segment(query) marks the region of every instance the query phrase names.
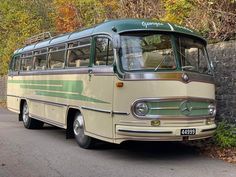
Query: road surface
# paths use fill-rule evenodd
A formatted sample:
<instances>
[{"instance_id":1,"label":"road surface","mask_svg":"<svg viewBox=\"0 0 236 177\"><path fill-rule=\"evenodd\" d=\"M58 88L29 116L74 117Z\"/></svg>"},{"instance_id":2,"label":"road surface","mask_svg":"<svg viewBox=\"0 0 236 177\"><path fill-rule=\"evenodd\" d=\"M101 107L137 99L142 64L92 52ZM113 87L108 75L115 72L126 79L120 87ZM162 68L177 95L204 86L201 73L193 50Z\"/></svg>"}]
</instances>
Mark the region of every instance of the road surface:
<instances>
[{"instance_id":1,"label":"road surface","mask_svg":"<svg viewBox=\"0 0 236 177\"><path fill-rule=\"evenodd\" d=\"M17 122L17 115L6 110L0 108L0 177L227 177L236 177L236 165L230 164L220 160L214 159L199 155L197 148L192 147L178 143L155 143L151 142L147 143L127 143L123 145L117 145L105 144L95 150L85 150L78 147L74 139L65 140L65 131L61 129L46 125L42 130L30 130L23 128L22 122Z\"/></svg>"}]
</instances>

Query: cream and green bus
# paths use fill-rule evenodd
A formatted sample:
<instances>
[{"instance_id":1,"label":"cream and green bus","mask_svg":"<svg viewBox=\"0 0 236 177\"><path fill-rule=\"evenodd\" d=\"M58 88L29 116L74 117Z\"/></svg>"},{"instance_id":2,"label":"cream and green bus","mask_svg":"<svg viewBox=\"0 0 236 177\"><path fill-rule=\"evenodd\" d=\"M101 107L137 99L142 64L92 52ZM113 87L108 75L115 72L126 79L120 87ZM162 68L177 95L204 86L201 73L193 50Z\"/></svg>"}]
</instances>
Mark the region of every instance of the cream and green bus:
<instances>
[{"instance_id":1,"label":"cream and green bus","mask_svg":"<svg viewBox=\"0 0 236 177\"><path fill-rule=\"evenodd\" d=\"M191 29L174 24L140 19L124 19L107 21L90 28L53 37L48 32L30 38L24 47L19 49L14 52L9 68L7 101L8 109L19 114L19 121L23 121L24 127L28 129L39 129L46 123L65 129L67 138L74 137L81 148L91 148L99 140L118 144L127 141L173 141L194 140L208 138L212 136L216 127L214 120L216 112L215 89L212 64L208 56L206 48L207 41Z\"/></svg>"}]
</instances>

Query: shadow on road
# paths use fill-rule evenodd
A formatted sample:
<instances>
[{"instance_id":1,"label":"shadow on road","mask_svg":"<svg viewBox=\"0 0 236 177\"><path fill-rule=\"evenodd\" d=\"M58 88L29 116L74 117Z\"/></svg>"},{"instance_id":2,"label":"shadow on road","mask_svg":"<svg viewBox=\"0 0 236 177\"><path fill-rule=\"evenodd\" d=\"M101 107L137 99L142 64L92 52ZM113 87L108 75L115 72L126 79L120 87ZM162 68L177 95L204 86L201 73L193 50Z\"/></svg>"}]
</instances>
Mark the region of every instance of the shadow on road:
<instances>
[{"instance_id":1,"label":"shadow on road","mask_svg":"<svg viewBox=\"0 0 236 177\"><path fill-rule=\"evenodd\" d=\"M191 145L187 143L177 142L143 142L129 141L121 144L120 145L103 142L99 142L95 148L91 150L94 151L98 151L103 154L107 154L111 155L115 158L126 158L136 160L141 159L152 160L150 159L169 160L175 160L173 159L179 160L189 158L199 157L199 148L196 146ZM58 135L57 138L62 140L63 139L64 141L65 135L65 130L52 126L51 126L47 124L46 123L41 131L49 131L47 134L48 136L51 135L55 137L55 135ZM65 142L71 145L77 145L73 142L76 140L72 139L70 139ZM80 148L79 145L78 148Z\"/></svg>"},{"instance_id":2,"label":"shadow on road","mask_svg":"<svg viewBox=\"0 0 236 177\"><path fill-rule=\"evenodd\" d=\"M199 149L198 147L186 143L176 142L135 142L129 141L131 142L126 142L119 145L105 143L101 145L97 148L94 150L101 151L105 151L102 153L109 153L115 158L119 159L136 160L168 160L175 160L180 161L184 159L192 159L196 158L200 156Z\"/></svg>"}]
</instances>

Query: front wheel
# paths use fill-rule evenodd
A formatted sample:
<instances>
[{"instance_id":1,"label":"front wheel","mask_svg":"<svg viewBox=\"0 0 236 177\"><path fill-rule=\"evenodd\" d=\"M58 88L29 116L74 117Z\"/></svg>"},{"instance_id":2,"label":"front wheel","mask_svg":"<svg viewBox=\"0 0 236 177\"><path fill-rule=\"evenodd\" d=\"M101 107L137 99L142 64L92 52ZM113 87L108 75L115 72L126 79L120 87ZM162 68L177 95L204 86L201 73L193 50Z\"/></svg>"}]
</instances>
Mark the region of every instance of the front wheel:
<instances>
[{"instance_id":1,"label":"front wheel","mask_svg":"<svg viewBox=\"0 0 236 177\"><path fill-rule=\"evenodd\" d=\"M27 102L24 102L23 108L22 110L22 114L21 112L23 123L25 128L30 129L37 129L42 128L44 123L38 120L36 120L30 117L29 114L29 108Z\"/></svg>"},{"instance_id":2,"label":"front wheel","mask_svg":"<svg viewBox=\"0 0 236 177\"><path fill-rule=\"evenodd\" d=\"M78 112L75 116L73 124L73 130L76 141L80 147L86 149L90 149L94 147L95 143L95 139L84 134L84 120L81 114L79 113Z\"/></svg>"}]
</instances>

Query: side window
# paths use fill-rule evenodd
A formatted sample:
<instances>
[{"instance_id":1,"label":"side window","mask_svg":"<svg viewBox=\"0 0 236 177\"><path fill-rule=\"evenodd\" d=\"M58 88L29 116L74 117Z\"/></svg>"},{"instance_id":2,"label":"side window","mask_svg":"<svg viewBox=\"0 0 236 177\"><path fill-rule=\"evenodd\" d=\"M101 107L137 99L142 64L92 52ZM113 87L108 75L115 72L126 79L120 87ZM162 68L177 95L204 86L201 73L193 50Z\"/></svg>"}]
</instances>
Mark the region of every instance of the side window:
<instances>
[{"instance_id":1,"label":"side window","mask_svg":"<svg viewBox=\"0 0 236 177\"><path fill-rule=\"evenodd\" d=\"M18 56L13 59L12 67L12 71L19 71L20 69L20 57Z\"/></svg>"},{"instance_id":2,"label":"side window","mask_svg":"<svg viewBox=\"0 0 236 177\"><path fill-rule=\"evenodd\" d=\"M32 70L33 66L33 57L29 57L27 58L22 58L21 61L21 70L24 71L28 71Z\"/></svg>"},{"instance_id":3,"label":"side window","mask_svg":"<svg viewBox=\"0 0 236 177\"><path fill-rule=\"evenodd\" d=\"M68 67L85 67L89 65L90 54L90 50L91 42L90 38L85 38L78 41L74 42L70 44L69 45L68 53L67 58L67 63Z\"/></svg>"},{"instance_id":4,"label":"side window","mask_svg":"<svg viewBox=\"0 0 236 177\"><path fill-rule=\"evenodd\" d=\"M43 50L37 51L35 53L35 57L34 55L35 60L35 64L34 69L37 70L43 70L47 68L47 49L41 49Z\"/></svg>"},{"instance_id":5,"label":"side window","mask_svg":"<svg viewBox=\"0 0 236 177\"><path fill-rule=\"evenodd\" d=\"M94 65L112 65L114 61L113 47L112 44L111 40L105 37L98 37L95 39L96 47L95 52L95 56Z\"/></svg>"},{"instance_id":6,"label":"side window","mask_svg":"<svg viewBox=\"0 0 236 177\"><path fill-rule=\"evenodd\" d=\"M65 45L61 45L63 46L58 46L51 48L50 47L49 56L49 68L52 69L60 68L64 68L64 64L65 52Z\"/></svg>"},{"instance_id":7,"label":"side window","mask_svg":"<svg viewBox=\"0 0 236 177\"><path fill-rule=\"evenodd\" d=\"M28 52L30 53L23 54L21 58L21 70L24 71L28 71L32 70L33 66L33 59L32 52Z\"/></svg>"}]
</instances>

